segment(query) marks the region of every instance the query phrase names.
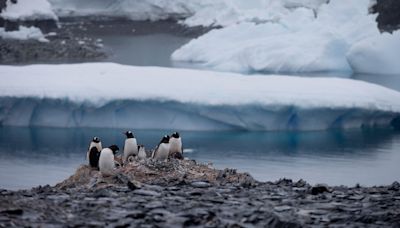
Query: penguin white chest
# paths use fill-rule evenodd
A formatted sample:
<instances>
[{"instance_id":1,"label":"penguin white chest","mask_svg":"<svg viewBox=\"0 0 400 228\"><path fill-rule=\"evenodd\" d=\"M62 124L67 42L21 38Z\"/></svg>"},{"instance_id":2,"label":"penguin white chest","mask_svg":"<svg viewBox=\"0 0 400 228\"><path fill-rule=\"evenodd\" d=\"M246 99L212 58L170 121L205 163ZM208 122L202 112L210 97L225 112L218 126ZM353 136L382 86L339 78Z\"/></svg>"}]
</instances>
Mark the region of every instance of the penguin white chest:
<instances>
[{"instance_id":1,"label":"penguin white chest","mask_svg":"<svg viewBox=\"0 0 400 228\"><path fill-rule=\"evenodd\" d=\"M103 176L104 175L112 175L114 174L115 166L114 159L114 155L112 150L108 148L106 148L101 151L99 161L99 169Z\"/></svg>"},{"instance_id":2,"label":"penguin white chest","mask_svg":"<svg viewBox=\"0 0 400 228\"><path fill-rule=\"evenodd\" d=\"M128 157L128 156L133 155L138 155L138 149L137 142L135 138L129 138L125 140L124 149L124 160L125 162Z\"/></svg>"},{"instance_id":3,"label":"penguin white chest","mask_svg":"<svg viewBox=\"0 0 400 228\"><path fill-rule=\"evenodd\" d=\"M182 153L182 142L180 136L179 138L175 138L171 137L169 142L170 146L170 154L178 152Z\"/></svg>"},{"instance_id":4,"label":"penguin white chest","mask_svg":"<svg viewBox=\"0 0 400 228\"><path fill-rule=\"evenodd\" d=\"M156 150L154 155L154 159L162 161L166 160L168 158L170 147L169 143L161 143Z\"/></svg>"}]
</instances>

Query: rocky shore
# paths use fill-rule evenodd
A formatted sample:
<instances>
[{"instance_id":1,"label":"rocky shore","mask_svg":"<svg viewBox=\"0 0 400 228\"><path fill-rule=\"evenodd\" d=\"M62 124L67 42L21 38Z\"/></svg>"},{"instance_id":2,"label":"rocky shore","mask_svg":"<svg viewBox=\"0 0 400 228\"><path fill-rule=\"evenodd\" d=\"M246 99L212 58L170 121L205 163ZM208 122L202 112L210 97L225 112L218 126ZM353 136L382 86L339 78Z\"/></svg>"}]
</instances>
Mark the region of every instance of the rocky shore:
<instances>
[{"instance_id":1,"label":"rocky shore","mask_svg":"<svg viewBox=\"0 0 400 228\"><path fill-rule=\"evenodd\" d=\"M20 40L4 39L0 38L0 64L25 64L48 63L64 63L77 62L100 61L104 60L111 55L110 50L103 47L102 40L98 38L99 35L114 34L134 36L139 35L145 35L157 33L175 34L181 36L194 38L210 30L211 28L198 27L190 28L179 24L175 21L169 20L153 22L149 21L132 21L122 18L105 18L79 17L77 18L64 18L60 19L59 26L46 26L46 23L42 23L32 24L38 27L43 31L48 42L41 42L37 40ZM26 23L21 25L32 26Z\"/></svg>"},{"instance_id":2,"label":"rocky shore","mask_svg":"<svg viewBox=\"0 0 400 228\"><path fill-rule=\"evenodd\" d=\"M348 187L342 186L332 187L323 185L311 186L302 180L295 182L285 179L274 182L260 182L253 179L250 175L230 169L218 170L207 164L198 164L194 161L173 159L169 162L139 161L120 169L116 175L111 177L102 177L99 172L86 166L81 166L73 176L55 186L42 186L28 190L12 191L0 190L0 227L22 226L39 227L73 227L82 226L101 227L105 226L116 227L189 227L193 226L210 227L290 227L335 226L348 227L364 226L373 227L400 227L400 184L396 182L389 186L371 187Z\"/></svg>"}]
</instances>

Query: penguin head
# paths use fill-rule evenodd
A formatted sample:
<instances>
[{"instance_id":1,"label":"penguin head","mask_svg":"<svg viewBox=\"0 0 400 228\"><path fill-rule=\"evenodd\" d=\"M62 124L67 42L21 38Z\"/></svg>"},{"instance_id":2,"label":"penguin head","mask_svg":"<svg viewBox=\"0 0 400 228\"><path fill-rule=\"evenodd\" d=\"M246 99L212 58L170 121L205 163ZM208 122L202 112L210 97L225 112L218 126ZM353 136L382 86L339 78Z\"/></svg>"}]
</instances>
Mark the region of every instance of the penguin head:
<instances>
[{"instance_id":1,"label":"penguin head","mask_svg":"<svg viewBox=\"0 0 400 228\"><path fill-rule=\"evenodd\" d=\"M170 139L169 135L165 135L165 137L164 135L161 141L161 143L169 143L169 139Z\"/></svg>"},{"instance_id":2,"label":"penguin head","mask_svg":"<svg viewBox=\"0 0 400 228\"><path fill-rule=\"evenodd\" d=\"M112 150L114 155L119 151L119 147L116 145L110 145L112 146L107 147Z\"/></svg>"},{"instance_id":3,"label":"penguin head","mask_svg":"<svg viewBox=\"0 0 400 228\"><path fill-rule=\"evenodd\" d=\"M99 143L100 142L100 138L96 137L93 137L92 141L95 143Z\"/></svg>"},{"instance_id":4,"label":"penguin head","mask_svg":"<svg viewBox=\"0 0 400 228\"><path fill-rule=\"evenodd\" d=\"M174 138L179 138L180 136L178 132L175 132L170 136Z\"/></svg>"},{"instance_id":5,"label":"penguin head","mask_svg":"<svg viewBox=\"0 0 400 228\"><path fill-rule=\"evenodd\" d=\"M134 138L133 132L131 131L127 131L123 134L125 134L127 138Z\"/></svg>"}]
</instances>

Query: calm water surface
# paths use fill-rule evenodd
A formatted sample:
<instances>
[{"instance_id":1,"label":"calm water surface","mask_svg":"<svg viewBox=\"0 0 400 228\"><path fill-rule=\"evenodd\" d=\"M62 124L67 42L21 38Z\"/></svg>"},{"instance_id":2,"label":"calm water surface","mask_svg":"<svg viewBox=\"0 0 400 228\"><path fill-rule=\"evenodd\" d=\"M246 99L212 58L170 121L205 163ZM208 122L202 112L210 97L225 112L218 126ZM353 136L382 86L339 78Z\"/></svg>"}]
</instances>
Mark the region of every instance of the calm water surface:
<instances>
[{"instance_id":1,"label":"calm water surface","mask_svg":"<svg viewBox=\"0 0 400 228\"><path fill-rule=\"evenodd\" d=\"M325 183L333 185L354 185L358 183L368 186L372 185L389 184L395 181L400 181L400 133L376 130L377 131L354 131L338 132L334 131L320 132L285 132L270 133L260 132L182 132L186 154L190 158L203 162L212 162L216 168L236 168L240 171L248 172L260 181L275 180L285 177L297 180L302 178L311 183ZM67 129L45 128L4 128L0 129L0 187L11 189L28 188L39 185L54 184L71 175L78 166L85 163L85 154L88 143L93 136L101 136L104 146L117 143L122 149L124 138L121 129ZM156 131L141 130L135 131L138 141L148 148L153 148L158 142L161 136L169 131Z\"/></svg>"}]
</instances>

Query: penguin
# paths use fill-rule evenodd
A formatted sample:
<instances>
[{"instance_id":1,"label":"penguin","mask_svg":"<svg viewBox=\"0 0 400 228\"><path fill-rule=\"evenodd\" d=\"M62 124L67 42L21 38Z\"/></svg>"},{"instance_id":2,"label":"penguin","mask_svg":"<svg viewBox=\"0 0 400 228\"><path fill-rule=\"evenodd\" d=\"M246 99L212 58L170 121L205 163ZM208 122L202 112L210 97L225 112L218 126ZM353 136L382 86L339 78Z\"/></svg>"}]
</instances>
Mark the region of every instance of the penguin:
<instances>
[{"instance_id":1,"label":"penguin","mask_svg":"<svg viewBox=\"0 0 400 228\"><path fill-rule=\"evenodd\" d=\"M97 147L92 147L89 152L89 163L90 167L95 168L97 168L98 169L100 153L100 151L98 151Z\"/></svg>"},{"instance_id":2,"label":"penguin","mask_svg":"<svg viewBox=\"0 0 400 228\"><path fill-rule=\"evenodd\" d=\"M114 156L119 150L118 146L114 145L109 146L111 147L105 148L100 152L99 163L99 169L102 175L105 176L109 176L115 174L114 170L115 170L116 167L114 159Z\"/></svg>"},{"instance_id":3,"label":"penguin","mask_svg":"<svg viewBox=\"0 0 400 228\"><path fill-rule=\"evenodd\" d=\"M183 159L183 154L182 141L180 136L178 132L174 132L171 136L169 141L170 145L169 156L172 157L179 159Z\"/></svg>"},{"instance_id":4,"label":"penguin","mask_svg":"<svg viewBox=\"0 0 400 228\"><path fill-rule=\"evenodd\" d=\"M100 152L102 149L102 145L100 139L97 137L93 137L92 141L90 143L87 153L87 160L89 161L89 165L92 167L97 168L98 166L98 161L100 153Z\"/></svg>"},{"instance_id":5,"label":"penguin","mask_svg":"<svg viewBox=\"0 0 400 228\"><path fill-rule=\"evenodd\" d=\"M127 131L123 134L125 134L127 138L125 140L123 158L123 162L124 164L128 162L128 157L132 155L137 156L138 154L138 148L137 141L132 132L131 131Z\"/></svg>"},{"instance_id":6,"label":"penguin","mask_svg":"<svg viewBox=\"0 0 400 228\"><path fill-rule=\"evenodd\" d=\"M138 158L141 159L145 159L147 158L147 154L146 154L144 145L139 145L138 148Z\"/></svg>"},{"instance_id":7,"label":"penguin","mask_svg":"<svg viewBox=\"0 0 400 228\"><path fill-rule=\"evenodd\" d=\"M162 161L166 161L168 157L169 153L169 150L170 146L169 141L170 137L167 135L165 135L160 142L154 151L153 150L152 158L158 160Z\"/></svg>"}]
</instances>

